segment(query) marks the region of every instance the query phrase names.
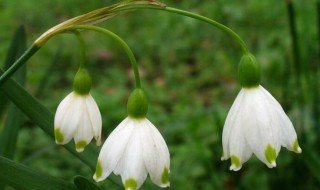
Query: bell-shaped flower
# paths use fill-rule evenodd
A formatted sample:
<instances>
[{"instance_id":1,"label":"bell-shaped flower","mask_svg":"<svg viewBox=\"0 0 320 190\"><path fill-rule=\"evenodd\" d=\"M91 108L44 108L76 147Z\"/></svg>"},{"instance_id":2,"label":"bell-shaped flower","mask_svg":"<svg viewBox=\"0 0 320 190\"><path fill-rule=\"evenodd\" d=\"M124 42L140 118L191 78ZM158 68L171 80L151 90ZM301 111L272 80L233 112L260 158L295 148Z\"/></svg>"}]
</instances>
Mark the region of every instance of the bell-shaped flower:
<instances>
[{"instance_id":1,"label":"bell-shaped flower","mask_svg":"<svg viewBox=\"0 0 320 190\"><path fill-rule=\"evenodd\" d=\"M167 145L157 128L145 117L148 105L145 95L141 89L137 89L129 96L128 107L129 116L121 122L109 136L105 142L98 157L96 171L93 177L96 182L101 181L107 178L112 172L117 175L121 175L122 181L126 190L135 190L140 188L149 173L152 182L161 187L167 187L170 185L168 178L170 163L170 157Z\"/></svg>"},{"instance_id":2,"label":"bell-shaped flower","mask_svg":"<svg viewBox=\"0 0 320 190\"><path fill-rule=\"evenodd\" d=\"M275 167L276 165L276 159L280 151L281 146L285 147L289 150L298 153L303 152L299 146L295 130L290 120L285 113L281 106L271 94L261 86L256 84L261 80L254 77L248 77L244 79L240 72L240 77L243 87L234 102L227 116L224 127L222 136L223 152L222 161L231 158L231 163L230 170L236 171L241 169L243 163L245 162L254 154L270 168ZM252 79L258 79L253 83ZM248 83L247 79L250 79L250 83ZM249 57L252 60L256 60Z\"/></svg>"},{"instance_id":3,"label":"bell-shaped flower","mask_svg":"<svg viewBox=\"0 0 320 190\"><path fill-rule=\"evenodd\" d=\"M63 100L59 105L56 112L54 120L54 128L55 140L57 144L67 144L73 137L75 142L77 151L82 152L87 144L91 141L93 137L95 138L97 145L101 145L101 137L102 121L100 112L98 107L96 103L92 97L89 92L91 85L91 80L88 74L84 69L80 69L77 74L75 78L74 91L64 98Z\"/></svg>"}]
</instances>

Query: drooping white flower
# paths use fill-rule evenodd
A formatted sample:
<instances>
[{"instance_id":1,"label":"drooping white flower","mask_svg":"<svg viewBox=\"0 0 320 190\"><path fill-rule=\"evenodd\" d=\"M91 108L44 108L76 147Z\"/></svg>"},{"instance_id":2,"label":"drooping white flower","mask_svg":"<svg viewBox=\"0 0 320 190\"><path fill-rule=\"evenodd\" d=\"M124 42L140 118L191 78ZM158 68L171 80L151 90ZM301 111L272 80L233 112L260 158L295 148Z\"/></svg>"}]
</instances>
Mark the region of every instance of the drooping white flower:
<instances>
[{"instance_id":1,"label":"drooping white flower","mask_svg":"<svg viewBox=\"0 0 320 190\"><path fill-rule=\"evenodd\" d=\"M126 190L132 190L139 189L145 180L149 172L152 182L161 187L168 187L169 185L168 176L170 164L170 157L167 145L160 133L152 123L147 118L134 118L129 116L119 124L106 140L102 148L98 158L96 171L93 177L96 182L106 179L112 172L117 175L121 175L122 181Z\"/></svg>"},{"instance_id":2,"label":"drooping white flower","mask_svg":"<svg viewBox=\"0 0 320 190\"><path fill-rule=\"evenodd\" d=\"M100 112L98 107L96 103L90 94L79 94L75 92L71 92L68 96L65 97L58 107L55 115L54 124L55 139L57 144L67 144L73 137L75 142L77 151L82 152L87 144L91 141L94 136L95 139L98 146L101 142L101 135L102 121Z\"/></svg>"},{"instance_id":3,"label":"drooping white flower","mask_svg":"<svg viewBox=\"0 0 320 190\"><path fill-rule=\"evenodd\" d=\"M258 86L249 88L242 88L231 108L229 112L224 126L222 139L223 149L223 155L221 159L224 160L231 158L231 163L230 170L236 171L241 169L243 163L249 159L253 153L270 168L275 167L276 165L276 159L280 150L281 146L285 147L289 150L298 153L303 152L299 146L295 130L291 122L280 105L270 93L261 86L259 84Z\"/></svg>"}]
</instances>

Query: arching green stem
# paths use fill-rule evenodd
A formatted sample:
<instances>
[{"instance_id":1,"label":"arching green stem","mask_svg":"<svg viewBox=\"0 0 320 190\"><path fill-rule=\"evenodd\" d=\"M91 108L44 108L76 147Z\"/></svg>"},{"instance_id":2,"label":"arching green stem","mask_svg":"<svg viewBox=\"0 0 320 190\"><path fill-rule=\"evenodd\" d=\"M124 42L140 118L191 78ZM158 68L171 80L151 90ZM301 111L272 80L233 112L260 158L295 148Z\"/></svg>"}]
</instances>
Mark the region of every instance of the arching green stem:
<instances>
[{"instance_id":1,"label":"arching green stem","mask_svg":"<svg viewBox=\"0 0 320 190\"><path fill-rule=\"evenodd\" d=\"M73 31L72 31L75 35L77 38L79 42L80 48L80 68L85 68L85 50L86 52L85 44L84 40L79 31L75 30Z\"/></svg>"},{"instance_id":2,"label":"arching green stem","mask_svg":"<svg viewBox=\"0 0 320 190\"><path fill-rule=\"evenodd\" d=\"M136 81L136 87L141 87L139 74L137 64L134 56L132 52L128 46L120 37L113 33L105 29L94 26L82 25L72 25L75 20L70 20L69 27L65 24L65 28L57 27L55 31L52 29L48 31L49 37L44 40L39 42L40 46L38 43L33 44L9 69L0 77L0 86L23 64L35 53L36 53L45 42L54 35L70 30L81 29L94 30L105 34L111 37L119 43L124 49L128 55L133 67ZM239 43L241 47L244 54L249 54L249 50L248 50L247 46L240 36L232 30L224 25L213 20L195 13L190 12L170 7L149 5L136 4L134 5L126 5L125 7L117 8L108 12L109 14L118 12L142 9L149 9L160 10L190 17L207 23L211 25L220 29L230 35L233 39ZM51 33L54 31L54 34Z\"/></svg>"},{"instance_id":3,"label":"arching green stem","mask_svg":"<svg viewBox=\"0 0 320 190\"><path fill-rule=\"evenodd\" d=\"M31 57L41 48L35 44L34 44L17 60L16 60L14 64L2 75L1 74L0 81L0 86L9 78Z\"/></svg>"},{"instance_id":4,"label":"arching green stem","mask_svg":"<svg viewBox=\"0 0 320 190\"><path fill-rule=\"evenodd\" d=\"M124 40L122 40L119 36L108 30L100 27L89 25L79 25L68 28L72 30L78 29L82 29L91 30L102 33L110 37L119 43L127 54L131 62L133 69L135 78L136 88L141 88L141 85L139 72L137 63L133 53L129 47Z\"/></svg>"},{"instance_id":5,"label":"arching green stem","mask_svg":"<svg viewBox=\"0 0 320 190\"><path fill-rule=\"evenodd\" d=\"M239 35L232 30L226 26L218 22L208 18L195 13L190 12L174 8L170 7L164 7L145 5L131 5L133 6L129 6L115 10L115 12L126 10L146 9L151 9L164 11L173 13L186 16L189 17L205 22L218 28L230 35L234 40L238 42L241 47L244 54L248 54L249 52L247 45L245 43Z\"/></svg>"}]
</instances>

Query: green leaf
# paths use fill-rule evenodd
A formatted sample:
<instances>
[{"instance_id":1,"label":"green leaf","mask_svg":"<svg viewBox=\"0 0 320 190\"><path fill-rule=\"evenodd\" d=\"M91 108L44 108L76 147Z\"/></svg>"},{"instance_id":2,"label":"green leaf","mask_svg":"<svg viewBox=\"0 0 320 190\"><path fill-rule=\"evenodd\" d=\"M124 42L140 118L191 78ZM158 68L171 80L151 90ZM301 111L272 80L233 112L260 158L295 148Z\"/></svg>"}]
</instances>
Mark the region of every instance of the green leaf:
<instances>
[{"instance_id":1,"label":"green leaf","mask_svg":"<svg viewBox=\"0 0 320 190\"><path fill-rule=\"evenodd\" d=\"M1 134L0 139L0 155L4 156L8 158L13 158L17 140L19 129L23 121L23 114L15 105L11 104L9 108L8 115Z\"/></svg>"},{"instance_id":2,"label":"green leaf","mask_svg":"<svg viewBox=\"0 0 320 190\"><path fill-rule=\"evenodd\" d=\"M21 164L15 162L1 156L0 157L0 166L1 170L0 175L0 181L4 182L13 187L20 190L33 190L37 189L56 190L69 190L76 189L74 184L59 179L40 172Z\"/></svg>"},{"instance_id":3,"label":"green leaf","mask_svg":"<svg viewBox=\"0 0 320 190\"><path fill-rule=\"evenodd\" d=\"M25 115L29 117L31 121L38 125L43 131L53 138L54 138L54 128L53 124L54 118L54 114L52 113L32 96L22 87L12 79L8 79L0 88L7 96ZM87 165L93 170L95 170L96 163L99 151L96 146L90 144L86 147L85 151L80 154L75 150L74 145L69 143L63 146L76 157L82 161ZM120 186L121 186L121 181L113 177L109 177L110 181ZM0 69L0 74L3 74L3 70Z\"/></svg>"},{"instance_id":4,"label":"green leaf","mask_svg":"<svg viewBox=\"0 0 320 190\"><path fill-rule=\"evenodd\" d=\"M13 158L16 146L17 139L18 137L19 129L23 121L23 114L13 103L9 107L7 116L0 138L0 155L4 156L8 158ZM19 27L16 32L9 50L5 64L5 68L9 68L12 63L18 58L18 56L22 55L26 48L26 37L24 27ZM17 82L24 86L26 79L26 66L24 65L17 71L15 77ZM3 93L0 94L0 98L3 98L0 106L2 109L0 112L4 110L9 101L8 100ZM0 190L5 188L5 184L0 182Z\"/></svg>"},{"instance_id":5,"label":"green leaf","mask_svg":"<svg viewBox=\"0 0 320 190\"><path fill-rule=\"evenodd\" d=\"M24 51L26 48L26 37L25 30L23 26L20 26L16 31L11 42L8 52L6 56L6 59L4 63L4 70L7 70L15 61ZM9 102L5 95L1 92L0 93L0 116L6 108Z\"/></svg>"},{"instance_id":6,"label":"green leaf","mask_svg":"<svg viewBox=\"0 0 320 190\"><path fill-rule=\"evenodd\" d=\"M103 190L99 187L93 182L82 176L75 176L74 179L74 183L78 189L79 190Z\"/></svg>"},{"instance_id":7,"label":"green leaf","mask_svg":"<svg viewBox=\"0 0 320 190\"><path fill-rule=\"evenodd\" d=\"M9 108L8 115L3 129L0 138L0 155L4 156L8 158L13 158L15 148L18 134L19 128L22 122L23 116L21 112L16 106L12 104ZM16 32L14 37L8 54L6 63L6 67L8 67L14 62L17 57L21 55L26 48L26 42L25 31L23 27L19 27ZM19 69L15 76L17 82L24 86L26 75L26 69L25 65Z\"/></svg>"}]
</instances>

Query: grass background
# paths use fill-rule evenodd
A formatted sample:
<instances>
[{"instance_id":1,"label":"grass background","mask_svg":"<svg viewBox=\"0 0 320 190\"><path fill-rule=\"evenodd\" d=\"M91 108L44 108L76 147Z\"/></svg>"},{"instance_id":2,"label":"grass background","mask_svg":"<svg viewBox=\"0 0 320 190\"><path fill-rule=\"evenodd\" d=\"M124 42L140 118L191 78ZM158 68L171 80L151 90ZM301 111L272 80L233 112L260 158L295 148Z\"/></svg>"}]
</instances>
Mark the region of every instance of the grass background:
<instances>
[{"instance_id":1,"label":"grass background","mask_svg":"<svg viewBox=\"0 0 320 190\"><path fill-rule=\"evenodd\" d=\"M263 73L262 84L280 102L295 126L303 152L300 156L283 149L277 160L277 168L269 169L253 156L238 173L229 171L229 161L220 162L222 152L221 137L225 117L241 87L237 79L237 65L241 57L241 50L238 44L223 32L206 24L184 17L164 12L147 10L133 12L99 24L121 36L131 47L138 61L142 78L142 84L150 100L148 118L158 127L168 144L171 155L171 171L170 175L171 189L185 190L202 189L318 189L320 185L319 114L319 22L317 8L319 1L313 0L303 1L293 0L297 36L292 39L288 15L287 1L232 0L196 1L167 0L163 2L170 6L198 13L221 22L236 31L245 41L262 66ZM126 115L126 101L134 85L132 70L128 59L119 45L104 36L91 32L83 32L87 46L87 65L93 79L92 93L100 108L103 119L103 135L105 139ZM1 0L0 5L0 59L4 60L12 36L17 27L22 24L27 28L27 40L29 45L41 34L51 27L72 17L119 1L77 0L44 0L40 2L33 0ZM28 61L26 89L35 96L54 113L58 104L72 89L72 81L78 65L79 46L74 36L65 34L53 38L34 56ZM80 174L91 179L94 172L52 141L26 118L20 130L16 149L15 160L36 169L65 180L71 180L73 176ZM123 189L107 180L98 184L107 189ZM141 189L158 189L148 179ZM3 114L0 121L0 131L7 116ZM297 51L294 50L293 39L297 41Z\"/></svg>"}]
</instances>

